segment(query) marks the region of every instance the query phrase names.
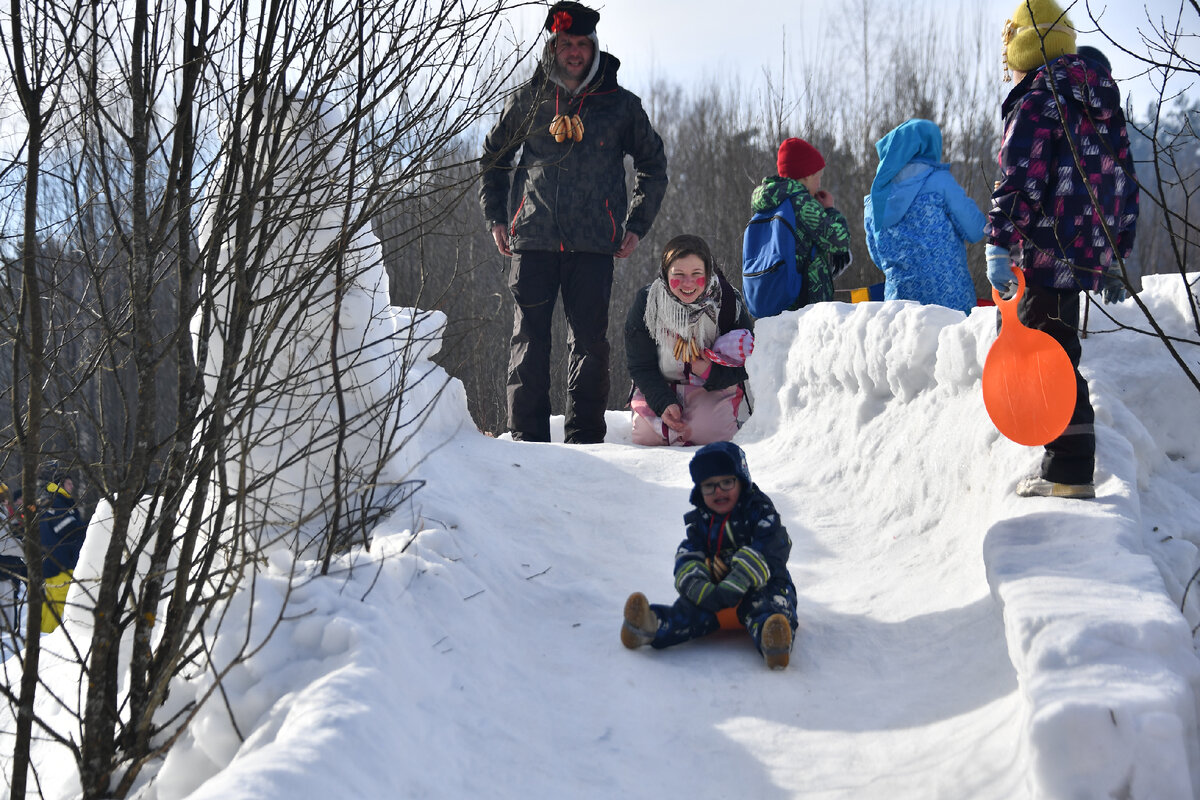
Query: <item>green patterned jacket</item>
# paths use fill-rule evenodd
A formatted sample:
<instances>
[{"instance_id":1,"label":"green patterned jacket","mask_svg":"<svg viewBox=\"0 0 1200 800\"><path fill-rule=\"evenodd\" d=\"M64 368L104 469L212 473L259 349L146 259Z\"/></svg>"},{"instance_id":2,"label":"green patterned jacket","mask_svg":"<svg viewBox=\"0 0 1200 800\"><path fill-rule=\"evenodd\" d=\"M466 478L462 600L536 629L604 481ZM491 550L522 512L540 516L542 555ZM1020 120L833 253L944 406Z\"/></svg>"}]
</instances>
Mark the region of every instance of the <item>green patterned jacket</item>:
<instances>
[{"instance_id":1,"label":"green patterned jacket","mask_svg":"<svg viewBox=\"0 0 1200 800\"><path fill-rule=\"evenodd\" d=\"M803 275L803 288L800 296L792 306L793 310L813 303L832 300L834 296L833 280L851 263L849 230L844 215L835 208L825 209L798 180L770 175L755 189L752 198L752 214L773 209L790 197L797 222L797 264Z\"/></svg>"}]
</instances>

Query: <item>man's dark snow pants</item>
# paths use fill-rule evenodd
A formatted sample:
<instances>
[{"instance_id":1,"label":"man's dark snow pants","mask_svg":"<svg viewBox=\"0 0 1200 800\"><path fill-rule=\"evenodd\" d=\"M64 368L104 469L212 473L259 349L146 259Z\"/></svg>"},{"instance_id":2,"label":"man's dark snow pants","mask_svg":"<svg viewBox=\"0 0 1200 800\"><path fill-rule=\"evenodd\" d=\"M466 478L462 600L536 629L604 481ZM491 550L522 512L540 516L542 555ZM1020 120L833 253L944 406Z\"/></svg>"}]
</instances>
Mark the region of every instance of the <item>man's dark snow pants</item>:
<instances>
[{"instance_id":1,"label":"man's dark snow pants","mask_svg":"<svg viewBox=\"0 0 1200 800\"><path fill-rule=\"evenodd\" d=\"M514 320L507 385L508 425L515 440L549 442L551 329L555 302L561 291L568 332L567 407L565 411L565 442L570 443L602 443L606 432L604 416L610 385L607 331L613 269L612 254L537 251L516 252L511 261L509 287L515 299Z\"/></svg>"}]
</instances>

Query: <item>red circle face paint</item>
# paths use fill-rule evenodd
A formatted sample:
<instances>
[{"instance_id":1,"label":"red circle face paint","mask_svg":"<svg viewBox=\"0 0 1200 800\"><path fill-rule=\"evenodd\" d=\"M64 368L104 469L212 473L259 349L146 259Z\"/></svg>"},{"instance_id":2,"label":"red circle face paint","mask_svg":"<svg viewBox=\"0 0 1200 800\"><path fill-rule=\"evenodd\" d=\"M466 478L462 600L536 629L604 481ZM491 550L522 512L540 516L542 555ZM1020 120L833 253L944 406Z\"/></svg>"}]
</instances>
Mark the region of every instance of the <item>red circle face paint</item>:
<instances>
[{"instance_id":1,"label":"red circle face paint","mask_svg":"<svg viewBox=\"0 0 1200 800\"><path fill-rule=\"evenodd\" d=\"M679 288L683 282L681 278L675 277L669 278L669 284L671 288ZM693 279L693 284L698 288L704 288L706 281L705 277L701 276Z\"/></svg>"}]
</instances>

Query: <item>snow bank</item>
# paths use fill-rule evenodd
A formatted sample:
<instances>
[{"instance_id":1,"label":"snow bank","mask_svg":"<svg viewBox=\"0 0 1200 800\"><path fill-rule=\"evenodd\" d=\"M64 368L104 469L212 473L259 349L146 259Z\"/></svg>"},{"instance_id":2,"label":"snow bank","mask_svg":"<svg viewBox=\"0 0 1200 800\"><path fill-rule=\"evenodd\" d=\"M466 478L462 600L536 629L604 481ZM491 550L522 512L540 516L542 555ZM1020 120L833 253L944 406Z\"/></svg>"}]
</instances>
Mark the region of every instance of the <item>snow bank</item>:
<instances>
[{"instance_id":1,"label":"snow bank","mask_svg":"<svg viewBox=\"0 0 1200 800\"><path fill-rule=\"evenodd\" d=\"M1040 452L1005 441L987 422L978 380L994 331L994 312L979 309L970 316L908 303L828 304L760 322L750 370L756 413L740 435L754 478L777 503L794 542L790 567L799 589L801 626L791 669L767 671L743 635L718 636L662 652L626 652L617 641L621 603L630 590L669 600L673 551L682 534L691 450L631 447L626 412L610 412L610 442L594 446L534 445L484 438L471 426L462 389L423 356L410 364L413 406L429 413L390 474L427 481L411 508L380 525L371 550L340 556L333 577L316 578L313 564L276 557L205 631L222 677L219 697L211 671L176 681L164 715L209 697L167 758L144 772L136 796L145 800L277 800L337 796L610 798L680 796L1011 800L1088 797L1188 800L1197 788L1197 659L1191 634L1200 606L1191 578L1200 553L1197 402L1160 346L1135 333L1091 331L1083 357L1097 410L1099 498L1089 502L1012 496L1017 478L1036 467ZM1187 317L1169 279L1148 278L1142 300L1185 330ZM48 797L74 796L59 751L47 744L38 751ZM436 352L437 318L392 311L428 349ZM52 664L44 677L59 696L71 698L79 682ZM1136 317L1132 302L1115 309L1119 319ZM58 632L43 640L49 650L64 648Z\"/></svg>"},{"instance_id":2,"label":"snow bank","mask_svg":"<svg viewBox=\"0 0 1200 800\"><path fill-rule=\"evenodd\" d=\"M670 592L669 566L686 489L687 453L628 447L628 426L613 425L613 444L583 448L521 445L460 433L412 471L430 481L407 529L377 534L381 547L336 591L314 581L300 598L325 597L306 620L284 626L264 652L233 673L232 692L249 696L240 746L215 703L168 761L145 797L280 797L349 788L357 794L520 797L532 792L594 797L740 791L749 785L765 796L1038 798L1123 796L1151 800L1193 797L1197 767L1197 657L1175 597L1190 576L1159 572L1147 543L1169 528L1175 548L1196 548L1194 498L1179 516L1169 511L1189 490L1200 423L1163 424L1158 399L1165 392L1184 408L1189 397L1154 346L1134 334L1091 334L1083 357L1098 409L1098 500L1015 499L1015 480L1035 467L1040 453L1002 439L987 422L977 386L994 333L994 312L979 309L969 319L943 309L886 303L825 306L760 322L750 369L757 411L741 437L756 478L779 503L796 542L791 565L801 592L801 635L789 682L765 683L752 659L732 645L635 658L614 644L621 597L633 588ZM749 761L737 782L710 768L703 741L714 735L739 747ZM650 780L632 764L673 735L680 770ZM457 389L438 402L433 429L448 433L467 423ZM1146 376L1136 389L1118 378L1127 363ZM323 649L327 628L333 630L356 647ZM1167 287L1150 278L1143 299L1156 304ZM367 594L364 565L380 573ZM292 580L278 571L276 595Z\"/></svg>"},{"instance_id":3,"label":"snow bank","mask_svg":"<svg viewBox=\"0 0 1200 800\"><path fill-rule=\"evenodd\" d=\"M1099 499L1091 503L1054 499L1020 499L1010 494L1017 478L1035 469L1038 449L1021 448L998 437L986 422L977 385L994 334L994 310L976 310L967 321L950 311L904 303L825 306L760 322L750 369L759 411L743 433L786 451L816 455L812 468L820 482L850 481L863 502L882 505L885 530L927 530L936 516L960 516L965 526L986 531L982 552L989 587L1002 605L1008 648L1026 706L1031 797L1192 798L1200 761L1196 708L1200 677L1190 627L1178 609L1198 560L1200 403L1159 339L1129 331L1095 330L1104 313L1094 307L1082 362L1097 409ZM1163 328L1186 337L1190 319L1179 277L1149 277L1141 297ZM1125 325L1147 325L1131 300L1111 310ZM1179 343L1180 354L1200 373L1200 347ZM1195 616L1200 590L1190 595L1189 615ZM758 360L758 353L784 353L786 359Z\"/></svg>"},{"instance_id":4,"label":"snow bank","mask_svg":"<svg viewBox=\"0 0 1200 800\"><path fill-rule=\"evenodd\" d=\"M429 370L429 358L439 349L442 314L392 310L381 246L363 213L361 177L352 173L341 112L337 108L275 98L270 113L282 144L266 157L278 160L260 167L271 179L257 204L246 210L235 204L232 211L253 216L250 235L229 219L220 194L211 197L201 221L201 239L217 249L216 267L209 279L213 305L199 308L191 324L196 352L207 351L202 364L207 399L215 397L225 379L225 414L236 444L223 467L228 481L245 500L243 527L261 548L283 546L301 554L323 540L332 525L349 530L359 519L371 520L391 504L387 485L401 482L406 471L384 468L421 430L445 381ZM342 498L340 519L332 520L335 475ZM217 185L237 185L221 176Z\"/></svg>"}]
</instances>

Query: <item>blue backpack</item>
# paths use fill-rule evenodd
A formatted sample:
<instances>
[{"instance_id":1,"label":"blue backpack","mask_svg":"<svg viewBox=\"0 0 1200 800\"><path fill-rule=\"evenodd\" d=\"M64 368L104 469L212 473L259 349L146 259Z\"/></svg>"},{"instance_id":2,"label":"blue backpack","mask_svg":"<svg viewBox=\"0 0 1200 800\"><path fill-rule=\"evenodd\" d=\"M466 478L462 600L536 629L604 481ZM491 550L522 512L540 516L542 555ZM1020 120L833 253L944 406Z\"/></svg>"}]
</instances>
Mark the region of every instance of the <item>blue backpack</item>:
<instances>
[{"instance_id":1,"label":"blue backpack","mask_svg":"<svg viewBox=\"0 0 1200 800\"><path fill-rule=\"evenodd\" d=\"M756 318L775 316L793 306L801 296L804 281L796 261L797 235L795 215L791 199L787 198L777 207L754 214L744 231L742 277L744 298L748 310Z\"/></svg>"}]
</instances>

